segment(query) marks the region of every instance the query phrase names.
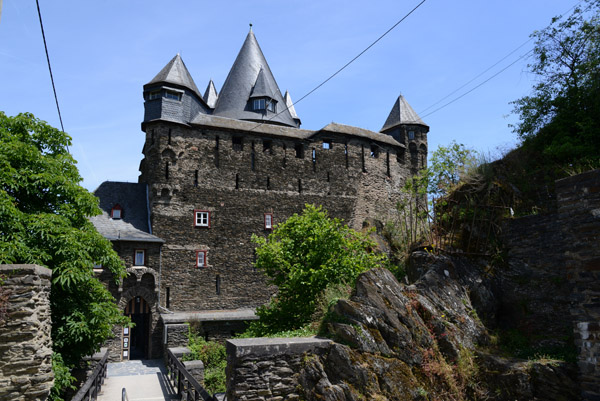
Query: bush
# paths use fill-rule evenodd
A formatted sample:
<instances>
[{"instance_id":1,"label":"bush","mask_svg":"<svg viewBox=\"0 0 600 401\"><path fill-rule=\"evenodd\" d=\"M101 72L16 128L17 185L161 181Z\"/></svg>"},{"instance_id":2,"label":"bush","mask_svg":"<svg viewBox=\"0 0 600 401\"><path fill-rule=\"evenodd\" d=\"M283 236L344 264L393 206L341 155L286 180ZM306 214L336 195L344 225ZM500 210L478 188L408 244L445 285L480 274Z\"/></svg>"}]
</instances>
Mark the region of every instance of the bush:
<instances>
[{"instance_id":1,"label":"bush","mask_svg":"<svg viewBox=\"0 0 600 401\"><path fill-rule=\"evenodd\" d=\"M204 388L211 393L226 392L226 378L225 371L227 363L226 360L226 350L223 344L213 341L207 341L190 330L188 334L188 347L190 350L190 354L183 357L184 361L195 360L201 360L204 365Z\"/></svg>"},{"instance_id":2,"label":"bush","mask_svg":"<svg viewBox=\"0 0 600 401\"><path fill-rule=\"evenodd\" d=\"M384 265L386 259L385 255L374 253L376 245L367 235L350 229L338 219L331 219L322 208L307 204L301 215L295 214L283 223L275 227L274 231L267 239L253 236L253 240L258 246L256 250L257 259L255 263L256 268L261 269L280 290L268 305L258 308L257 313L261 320L251 325L251 330L260 335L301 328L309 323L315 311L316 301L324 290L330 285L343 284L353 285L359 274L372 268Z\"/></svg>"}]
</instances>

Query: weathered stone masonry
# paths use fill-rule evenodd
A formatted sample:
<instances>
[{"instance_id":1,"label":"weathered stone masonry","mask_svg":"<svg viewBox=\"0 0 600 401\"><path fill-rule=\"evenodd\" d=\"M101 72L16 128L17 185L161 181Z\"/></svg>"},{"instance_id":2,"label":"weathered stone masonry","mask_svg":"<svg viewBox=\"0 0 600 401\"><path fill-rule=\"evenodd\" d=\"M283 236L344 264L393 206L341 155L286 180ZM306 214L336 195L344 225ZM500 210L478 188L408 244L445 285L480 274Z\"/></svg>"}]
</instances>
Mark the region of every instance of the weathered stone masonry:
<instances>
[{"instance_id":1,"label":"weathered stone masonry","mask_svg":"<svg viewBox=\"0 0 600 401\"><path fill-rule=\"evenodd\" d=\"M227 399L234 401L289 401L300 400L298 375L304 365L304 360L308 355L317 355L327 352L331 344L331 340L314 338L254 338L250 339L227 340Z\"/></svg>"},{"instance_id":2,"label":"weathered stone masonry","mask_svg":"<svg viewBox=\"0 0 600 401\"><path fill-rule=\"evenodd\" d=\"M0 399L20 401L33 400L46 400L54 383L51 360L52 352L50 299L51 270L37 265L0 265L0 276L3 280L0 284L0 295L6 295L7 301L5 319L0 322Z\"/></svg>"},{"instance_id":3,"label":"weathered stone masonry","mask_svg":"<svg viewBox=\"0 0 600 401\"><path fill-rule=\"evenodd\" d=\"M409 175L412 164L403 149L335 132L322 130L310 140L303 139L309 131L286 129L297 133L297 138L216 128L190 127L162 122L145 124L147 139L142 163L140 180L149 184L153 234L167 241L163 247L161 288L162 304L176 310L232 309L258 306L268 301L274 290L267 287L263 275L252 268L253 257L251 235L267 235L264 225L264 213L272 213L275 225L301 210L306 203L321 205L333 216L341 218L359 230L367 217L384 220L394 212L404 181ZM210 213L210 227L194 227L194 210L204 210ZM197 251L206 251L208 265L200 270L196 265Z\"/></svg>"},{"instance_id":4,"label":"weathered stone masonry","mask_svg":"<svg viewBox=\"0 0 600 401\"><path fill-rule=\"evenodd\" d=\"M600 399L600 237L600 169L557 181L556 186L560 220L566 248L566 269L568 278L573 287L571 314L574 322L575 342L579 352L578 361L583 399L596 400Z\"/></svg>"}]
</instances>

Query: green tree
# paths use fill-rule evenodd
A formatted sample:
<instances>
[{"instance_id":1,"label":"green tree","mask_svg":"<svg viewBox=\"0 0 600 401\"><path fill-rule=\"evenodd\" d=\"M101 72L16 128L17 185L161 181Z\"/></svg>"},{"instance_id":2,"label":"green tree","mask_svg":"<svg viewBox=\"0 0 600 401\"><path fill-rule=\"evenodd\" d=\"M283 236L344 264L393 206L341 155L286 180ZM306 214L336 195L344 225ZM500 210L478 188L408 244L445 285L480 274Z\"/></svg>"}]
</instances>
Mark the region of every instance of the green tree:
<instances>
[{"instance_id":1,"label":"green tree","mask_svg":"<svg viewBox=\"0 0 600 401\"><path fill-rule=\"evenodd\" d=\"M93 264L100 264L111 271L118 281L124 274L124 266L108 241L97 232L87 218L100 213L97 199L80 185L81 179L74 160L67 150L72 141L68 135L29 114L21 114L10 118L0 111L0 263L30 263L49 267L53 272L51 298L53 350L57 353L55 364L70 366L79 361L81 357L97 351L102 343L111 335L113 324L124 324L128 321L122 316L111 295L93 275Z\"/></svg>"},{"instance_id":2,"label":"green tree","mask_svg":"<svg viewBox=\"0 0 600 401\"><path fill-rule=\"evenodd\" d=\"M410 190L412 185L422 189L426 186L428 194L435 196L445 196L453 189L471 168L475 167L478 161L478 152L472 149L466 148L464 144L460 144L453 140L448 146L439 146L433 153L430 159L428 168L420 173L422 174L407 182Z\"/></svg>"},{"instance_id":3,"label":"green tree","mask_svg":"<svg viewBox=\"0 0 600 401\"><path fill-rule=\"evenodd\" d=\"M258 334L264 334L300 328L310 322L319 296L328 286L345 283L352 285L360 273L383 264L386 256L372 252L377 247L367 235L354 231L337 219L330 218L322 208L307 204L302 214L295 214L283 223L275 227L274 231L267 239L253 235L253 240L257 245L255 266L263 271L278 288L278 293L269 304L256 310L261 320L251 328Z\"/></svg>"},{"instance_id":4,"label":"green tree","mask_svg":"<svg viewBox=\"0 0 600 401\"><path fill-rule=\"evenodd\" d=\"M513 126L514 131L527 145L539 150L556 162L560 163L578 161L585 159L598 160L600 148L600 69L600 0L586 0L582 6L577 6L569 17L555 17L548 27L531 35L536 41L533 53L533 62L527 66L538 79L531 94L513 102L515 113L519 115L521 121Z\"/></svg>"}]
</instances>

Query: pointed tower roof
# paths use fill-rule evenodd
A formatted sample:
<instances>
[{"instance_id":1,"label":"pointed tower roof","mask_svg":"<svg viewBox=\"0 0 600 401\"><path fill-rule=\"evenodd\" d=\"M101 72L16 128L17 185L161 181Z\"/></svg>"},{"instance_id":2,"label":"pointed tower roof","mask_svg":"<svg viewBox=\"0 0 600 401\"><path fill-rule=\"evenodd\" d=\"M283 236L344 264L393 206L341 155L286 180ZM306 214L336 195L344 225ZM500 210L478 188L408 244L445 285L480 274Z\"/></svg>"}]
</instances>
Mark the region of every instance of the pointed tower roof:
<instances>
[{"instance_id":1,"label":"pointed tower roof","mask_svg":"<svg viewBox=\"0 0 600 401\"><path fill-rule=\"evenodd\" d=\"M276 93L277 93L278 89L274 81L268 78L264 71L264 68L261 68L259 72L258 76L254 85L251 92L250 97L265 97L274 98Z\"/></svg>"},{"instance_id":2,"label":"pointed tower roof","mask_svg":"<svg viewBox=\"0 0 600 401\"><path fill-rule=\"evenodd\" d=\"M215 87L214 83L211 78L207 87L203 98L204 100L210 108L214 108L218 98L218 94Z\"/></svg>"},{"instance_id":3,"label":"pointed tower roof","mask_svg":"<svg viewBox=\"0 0 600 401\"><path fill-rule=\"evenodd\" d=\"M158 83L168 83L182 86L191 90L202 99L200 92L193 80L179 53L151 80L145 86Z\"/></svg>"},{"instance_id":4,"label":"pointed tower roof","mask_svg":"<svg viewBox=\"0 0 600 401\"><path fill-rule=\"evenodd\" d=\"M300 126L301 122L301 121L297 114L295 110L294 104L288 91L286 89L286 92L284 96L285 106L287 107L289 112L293 119L297 122L298 126Z\"/></svg>"},{"instance_id":5,"label":"pointed tower roof","mask_svg":"<svg viewBox=\"0 0 600 401\"><path fill-rule=\"evenodd\" d=\"M224 83L216 103L213 115L241 120L262 121L264 116L265 121L274 115L264 115L248 109L248 102L251 96L269 96L279 104L278 109L279 114L269 122L296 127L298 126L288 110L282 112L285 102L268 64L252 31L250 31ZM273 93L266 95L267 90Z\"/></svg>"},{"instance_id":6,"label":"pointed tower roof","mask_svg":"<svg viewBox=\"0 0 600 401\"><path fill-rule=\"evenodd\" d=\"M389 114L385 123L380 131L383 132L396 126L402 124L408 124L421 125L429 128L422 120L406 100L403 95L400 95L396 101Z\"/></svg>"},{"instance_id":7,"label":"pointed tower roof","mask_svg":"<svg viewBox=\"0 0 600 401\"><path fill-rule=\"evenodd\" d=\"M286 92L284 96L284 101L285 99L286 106L291 115L294 119L298 119L297 113L296 113L293 102L290 95L288 91L286 89Z\"/></svg>"}]
</instances>

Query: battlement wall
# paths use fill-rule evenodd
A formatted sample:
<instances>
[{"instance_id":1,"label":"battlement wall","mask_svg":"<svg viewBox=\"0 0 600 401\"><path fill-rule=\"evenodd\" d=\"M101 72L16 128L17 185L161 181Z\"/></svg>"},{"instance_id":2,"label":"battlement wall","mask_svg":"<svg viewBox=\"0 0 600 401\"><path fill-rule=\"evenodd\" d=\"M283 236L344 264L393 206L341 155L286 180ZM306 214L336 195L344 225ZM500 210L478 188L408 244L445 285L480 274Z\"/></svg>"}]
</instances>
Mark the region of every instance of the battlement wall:
<instances>
[{"instance_id":1,"label":"battlement wall","mask_svg":"<svg viewBox=\"0 0 600 401\"><path fill-rule=\"evenodd\" d=\"M342 219L355 229L360 229L367 218L385 221L394 214L406 178L420 167L418 161L425 163L425 158L416 158L417 164L410 164L411 157L405 148L360 137L320 131L306 140L307 131L289 129L281 136L227 129L191 127L163 122L145 124L147 138L140 170L140 181L149 183L153 234L165 240L162 252L161 306L168 302L172 310L234 309L260 306L268 301L276 289L268 285L263 274L254 270L252 263L254 259L252 235L267 236L272 230L265 228L265 214L270 214L274 225L303 210L305 204L323 205L331 216ZM194 220L195 211L208 212L210 223L205 227L196 226ZM206 255L206 265L198 269L197 256L200 251Z\"/></svg>"}]
</instances>

